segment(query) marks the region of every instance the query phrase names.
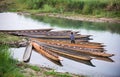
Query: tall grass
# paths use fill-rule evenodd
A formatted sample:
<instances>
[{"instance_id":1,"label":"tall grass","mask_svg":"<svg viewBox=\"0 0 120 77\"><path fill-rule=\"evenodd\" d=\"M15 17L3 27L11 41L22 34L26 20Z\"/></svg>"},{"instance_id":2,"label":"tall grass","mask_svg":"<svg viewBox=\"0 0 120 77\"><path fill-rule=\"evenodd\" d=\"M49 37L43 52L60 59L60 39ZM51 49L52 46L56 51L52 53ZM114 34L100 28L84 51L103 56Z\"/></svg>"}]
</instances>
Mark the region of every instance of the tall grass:
<instances>
[{"instance_id":1,"label":"tall grass","mask_svg":"<svg viewBox=\"0 0 120 77\"><path fill-rule=\"evenodd\" d=\"M17 61L13 59L13 58L9 50L9 47L6 45L0 45L0 77L24 77L19 71L19 69L16 65Z\"/></svg>"}]
</instances>

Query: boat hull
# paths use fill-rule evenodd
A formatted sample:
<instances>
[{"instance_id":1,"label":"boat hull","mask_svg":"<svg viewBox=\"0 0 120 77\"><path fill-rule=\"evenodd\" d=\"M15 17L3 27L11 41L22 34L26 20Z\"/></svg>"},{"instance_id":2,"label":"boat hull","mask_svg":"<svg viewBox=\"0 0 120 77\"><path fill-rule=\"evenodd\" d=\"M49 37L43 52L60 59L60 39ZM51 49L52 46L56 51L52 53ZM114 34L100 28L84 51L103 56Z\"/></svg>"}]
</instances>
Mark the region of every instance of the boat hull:
<instances>
[{"instance_id":1,"label":"boat hull","mask_svg":"<svg viewBox=\"0 0 120 77\"><path fill-rule=\"evenodd\" d=\"M59 56L56 56L51 53L46 52L46 51L43 47L38 44L34 42L32 42L32 44L35 50L41 54L42 55L46 57L55 61L60 61L60 60Z\"/></svg>"},{"instance_id":2,"label":"boat hull","mask_svg":"<svg viewBox=\"0 0 120 77\"><path fill-rule=\"evenodd\" d=\"M25 50L23 57L23 61L25 62L29 62L32 52L32 43L29 43Z\"/></svg>"}]
</instances>

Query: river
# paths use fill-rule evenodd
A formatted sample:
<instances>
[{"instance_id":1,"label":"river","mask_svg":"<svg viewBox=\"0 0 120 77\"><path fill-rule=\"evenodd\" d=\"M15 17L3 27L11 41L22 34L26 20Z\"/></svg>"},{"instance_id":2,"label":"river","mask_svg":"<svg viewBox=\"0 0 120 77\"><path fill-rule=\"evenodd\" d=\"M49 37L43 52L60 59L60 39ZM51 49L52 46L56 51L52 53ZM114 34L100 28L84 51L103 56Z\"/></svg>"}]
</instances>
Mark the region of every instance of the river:
<instances>
[{"instance_id":1,"label":"river","mask_svg":"<svg viewBox=\"0 0 120 77\"><path fill-rule=\"evenodd\" d=\"M9 30L33 29L54 28L52 29L57 30L68 30L79 31L80 34L91 35L93 35L90 37L94 40L89 40L92 42L96 42L103 43L105 49L107 53L112 53L116 55L110 58L115 62L109 62L107 61L94 59L91 61L94 66L95 64L95 67L92 67L81 62L77 62L73 60L72 60L62 57L64 59L61 62L63 66L62 67L55 64L50 61L39 54L33 51L31 57L30 61L29 63L42 66L49 67L61 72L68 72L78 74L88 75L92 77L120 77L120 72L119 74L120 68L120 30L120 24L108 23L99 23L87 22L71 20L63 19L59 18L47 17L33 16L29 16L19 15L16 13L4 12L6 13L0 13L0 30ZM25 48L26 47L21 47L23 48L11 48L12 52L13 50L14 58L15 58L21 61L22 59Z\"/></svg>"}]
</instances>

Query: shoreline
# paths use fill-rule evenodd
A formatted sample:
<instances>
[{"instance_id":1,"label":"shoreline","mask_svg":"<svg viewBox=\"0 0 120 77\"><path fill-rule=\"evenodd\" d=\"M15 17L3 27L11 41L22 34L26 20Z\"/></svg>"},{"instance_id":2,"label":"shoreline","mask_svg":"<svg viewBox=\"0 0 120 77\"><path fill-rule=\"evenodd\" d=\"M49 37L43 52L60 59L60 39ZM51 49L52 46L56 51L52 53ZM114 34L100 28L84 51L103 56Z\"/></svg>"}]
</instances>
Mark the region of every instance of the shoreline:
<instances>
[{"instance_id":1,"label":"shoreline","mask_svg":"<svg viewBox=\"0 0 120 77\"><path fill-rule=\"evenodd\" d=\"M40 66L42 65L28 64L20 62L21 63L16 65L20 68L21 68L21 71L25 77L29 77L33 76L37 77L41 76L50 77L85 77L88 75L77 74L66 72L59 72L54 69L48 67Z\"/></svg>"},{"instance_id":2,"label":"shoreline","mask_svg":"<svg viewBox=\"0 0 120 77\"><path fill-rule=\"evenodd\" d=\"M84 21L93 22L101 22L114 23L120 23L120 19L114 18L104 18L103 16L103 18L89 17L82 16L78 15L69 15L59 14L45 13L41 14L43 13L39 14L35 14L35 15L40 16L46 16L53 17L62 18L74 20Z\"/></svg>"},{"instance_id":3,"label":"shoreline","mask_svg":"<svg viewBox=\"0 0 120 77\"><path fill-rule=\"evenodd\" d=\"M41 14L36 14L34 15L41 16L46 16L53 17L62 18L74 20L84 21L93 22L101 22L114 23L120 23L120 19L112 18L101 18L91 17L87 17L76 15L70 15L72 16L68 15L58 14L53 14L49 13L51 14L45 14L47 13L43 14L45 13Z\"/></svg>"},{"instance_id":4,"label":"shoreline","mask_svg":"<svg viewBox=\"0 0 120 77\"><path fill-rule=\"evenodd\" d=\"M65 14L51 13L39 13L33 14L29 12L17 12L18 15L30 15L41 16L45 16L52 17L61 18L73 20L83 21L94 22L108 23L118 23L119 24L120 23L120 19L118 18L110 18L102 17L98 18L93 16L81 15Z\"/></svg>"}]
</instances>

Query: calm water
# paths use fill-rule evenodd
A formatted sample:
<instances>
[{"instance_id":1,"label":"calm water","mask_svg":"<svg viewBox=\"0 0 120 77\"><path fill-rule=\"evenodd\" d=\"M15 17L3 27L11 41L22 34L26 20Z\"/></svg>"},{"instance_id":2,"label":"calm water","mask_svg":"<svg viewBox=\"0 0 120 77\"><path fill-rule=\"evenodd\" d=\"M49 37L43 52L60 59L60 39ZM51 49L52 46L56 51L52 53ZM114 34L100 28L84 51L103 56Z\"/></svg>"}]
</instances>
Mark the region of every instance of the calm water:
<instances>
[{"instance_id":1,"label":"calm water","mask_svg":"<svg viewBox=\"0 0 120 77\"><path fill-rule=\"evenodd\" d=\"M100 42L107 46L105 46L105 50L107 50L106 52L110 53L114 53L116 55L110 58L115 61L113 62L108 62L108 61L93 59L91 62L97 67L92 67L83 63L74 61L66 58L63 58L63 61L60 62L63 64L63 67L61 67L51 62L39 54L33 51L32 54L30 62L32 64L34 64L49 67L57 70L58 71L65 72L69 72L73 73L93 76L98 77L102 77L100 76L107 77L120 77L120 72L119 74L120 68L120 31L120 24L102 23L97 23L85 22L69 20L57 18L44 17L34 16L28 16L18 15L15 13L0 13L0 30L4 30L5 29L9 30L14 29L35 29L48 28L52 28L55 30L68 30L79 31L79 33L84 34L94 35L90 38L92 38L94 39L90 41L96 42ZM18 59L18 60L22 60L23 55L25 48L12 48L12 49L14 52L14 57Z\"/></svg>"}]
</instances>

